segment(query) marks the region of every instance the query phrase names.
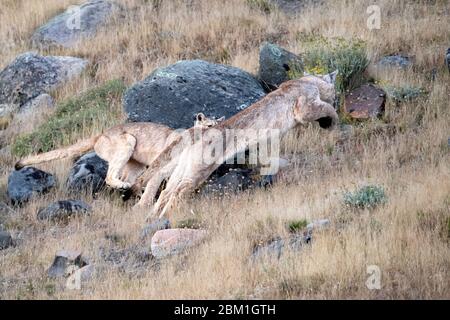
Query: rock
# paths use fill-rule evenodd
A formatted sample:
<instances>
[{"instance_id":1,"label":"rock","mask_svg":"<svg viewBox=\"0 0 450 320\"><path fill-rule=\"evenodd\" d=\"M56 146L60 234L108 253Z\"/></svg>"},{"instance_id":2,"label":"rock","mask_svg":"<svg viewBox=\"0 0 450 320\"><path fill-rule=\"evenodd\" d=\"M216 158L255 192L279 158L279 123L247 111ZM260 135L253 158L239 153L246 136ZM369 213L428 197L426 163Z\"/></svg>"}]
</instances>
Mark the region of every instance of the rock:
<instances>
[{"instance_id":1,"label":"rock","mask_svg":"<svg viewBox=\"0 0 450 320\"><path fill-rule=\"evenodd\" d=\"M83 259L83 258L80 252L74 251L70 251L62 250L57 252L54 260L51 266L48 270L47 273L49 277L53 278L69 276L71 274L76 270L85 266L89 264Z\"/></svg>"},{"instance_id":2,"label":"rock","mask_svg":"<svg viewBox=\"0 0 450 320\"><path fill-rule=\"evenodd\" d=\"M278 238L273 240L266 244L257 246L253 251L253 258L257 258L270 256L274 256L278 259L281 257L285 249L288 248L294 251L297 251L301 249L307 244L311 242L311 231L307 231L303 234L296 234L286 239Z\"/></svg>"},{"instance_id":3,"label":"rock","mask_svg":"<svg viewBox=\"0 0 450 320\"><path fill-rule=\"evenodd\" d=\"M62 201L58 201L39 211L37 215L38 220L60 221L65 220L75 215L88 215L91 211L91 207L87 204L81 201L75 200L66 200Z\"/></svg>"},{"instance_id":4,"label":"rock","mask_svg":"<svg viewBox=\"0 0 450 320\"><path fill-rule=\"evenodd\" d=\"M265 188L273 183L272 176L258 176L253 169L234 168L221 175L219 171L215 172L202 187L200 191L203 194L207 195L212 194L221 196L229 194L235 194L246 190L258 188Z\"/></svg>"},{"instance_id":5,"label":"rock","mask_svg":"<svg viewBox=\"0 0 450 320\"><path fill-rule=\"evenodd\" d=\"M47 192L56 185L55 178L50 174L33 167L26 167L17 171L13 171L8 178L7 194L13 204L18 204L23 203L31 199L35 194L42 194Z\"/></svg>"},{"instance_id":6,"label":"rock","mask_svg":"<svg viewBox=\"0 0 450 320\"><path fill-rule=\"evenodd\" d=\"M13 62L0 72L0 104L17 105L19 108L40 95L55 89L62 84L79 75L87 65L87 61L79 58L63 56L42 56L36 53L28 52L18 56Z\"/></svg>"},{"instance_id":7,"label":"rock","mask_svg":"<svg viewBox=\"0 0 450 320\"><path fill-rule=\"evenodd\" d=\"M349 114L352 118L357 119L367 119L377 117L382 115L384 111L386 99L386 93L381 89L374 86L370 84L365 84L347 94L345 98L345 107L344 105L345 112Z\"/></svg>"},{"instance_id":8,"label":"rock","mask_svg":"<svg viewBox=\"0 0 450 320\"><path fill-rule=\"evenodd\" d=\"M228 118L249 106L263 97L266 93L260 83L249 73L234 67L210 63L202 60L194 60L192 61L181 61L167 67L157 69L144 80L135 84L127 90L124 96L124 109L130 121L136 122L140 121L145 122L150 121L164 124L174 128L189 128L193 126L193 120L196 113L203 112L206 116L219 118L223 116Z\"/></svg>"},{"instance_id":9,"label":"rock","mask_svg":"<svg viewBox=\"0 0 450 320\"><path fill-rule=\"evenodd\" d=\"M385 56L378 61L377 66L382 68L391 67L403 69L405 69L411 66L412 64L411 60L409 57L397 54L395 55Z\"/></svg>"},{"instance_id":10,"label":"rock","mask_svg":"<svg viewBox=\"0 0 450 320\"><path fill-rule=\"evenodd\" d=\"M330 223L331 222L327 219L319 219L321 220L316 220L308 224L306 228L309 230L313 231L314 230L320 230L329 227Z\"/></svg>"},{"instance_id":11,"label":"rock","mask_svg":"<svg viewBox=\"0 0 450 320\"><path fill-rule=\"evenodd\" d=\"M27 113L30 112L43 111L44 109L48 109L54 107L54 102L53 98L49 95L44 93L31 100L24 104L21 108L21 112Z\"/></svg>"},{"instance_id":12,"label":"rock","mask_svg":"<svg viewBox=\"0 0 450 320\"><path fill-rule=\"evenodd\" d=\"M302 59L298 56L274 44L268 43L264 43L260 50L259 65L259 76L262 83L270 90L275 89L282 83L289 80L289 72L300 75L303 76L303 64Z\"/></svg>"},{"instance_id":13,"label":"rock","mask_svg":"<svg viewBox=\"0 0 450 320\"><path fill-rule=\"evenodd\" d=\"M70 290L81 290L82 286L83 283L87 282L92 279L95 273L95 267L92 265L88 265L76 270L73 274L69 276L66 282L66 288Z\"/></svg>"},{"instance_id":14,"label":"rock","mask_svg":"<svg viewBox=\"0 0 450 320\"><path fill-rule=\"evenodd\" d=\"M207 233L205 230L189 229L168 229L162 230L156 232L152 238L151 243L151 251L154 257L161 259L172 255L180 253L185 250L189 248L194 246L199 243L206 237Z\"/></svg>"},{"instance_id":15,"label":"rock","mask_svg":"<svg viewBox=\"0 0 450 320\"><path fill-rule=\"evenodd\" d=\"M144 239L148 237L152 237L157 231L162 230L169 229L171 226L170 221L167 219L159 219L155 221L146 225L143 230L141 235L141 239Z\"/></svg>"},{"instance_id":16,"label":"rock","mask_svg":"<svg viewBox=\"0 0 450 320\"><path fill-rule=\"evenodd\" d=\"M105 185L105 180L108 168L108 163L96 155L94 151L83 156L76 161L74 165L69 174L67 182L67 186L69 190L74 191L92 190L92 193L96 193L100 191Z\"/></svg>"},{"instance_id":17,"label":"rock","mask_svg":"<svg viewBox=\"0 0 450 320\"><path fill-rule=\"evenodd\" d=\"M0 250L6 249L14 244L10 233L5 231L0 231Z\"/></svg>"},{"instance_id":18,"label":"rock","mask_svg":"<svg viewBox=\"0 0 450 320\"><path fill-rule=\"evenodd\" d=\"M99 28L107 23L108 19L112 17L114 13L123 10L117 3L111 1L95 0L84 3L78 6L71 6L64 12L54 17L46 24L36 30L31 39L34 47L41 48L47 48L54 45L66 47L72 47L83 38L91 37L95 35Z\"/></svg>"}]
</instances>

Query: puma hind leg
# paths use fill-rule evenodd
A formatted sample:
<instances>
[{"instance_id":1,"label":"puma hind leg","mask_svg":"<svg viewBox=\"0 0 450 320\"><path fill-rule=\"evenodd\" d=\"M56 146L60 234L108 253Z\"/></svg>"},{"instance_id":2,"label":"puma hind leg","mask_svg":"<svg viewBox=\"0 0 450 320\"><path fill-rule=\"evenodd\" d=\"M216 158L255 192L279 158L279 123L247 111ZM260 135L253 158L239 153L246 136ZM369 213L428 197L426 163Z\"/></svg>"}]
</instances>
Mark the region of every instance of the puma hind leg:
<instances>
[{"instance_id":1,"label":"puma hind leg","mask_svg":"<svg viewBox=\"0 0 450 320\"><path fill-rule=\"evenodd\" d=\"M123 181L120 179L120 175L124 167L126 166L134 152L136 144L136 138L129 134L123 133L112 141L109 137L102 138L102 144L98 143L95 150L100 157L108 161L108 172L105 181L110 187L118 189L129 189L133 183Z\"/></svg>"}]
</instances>

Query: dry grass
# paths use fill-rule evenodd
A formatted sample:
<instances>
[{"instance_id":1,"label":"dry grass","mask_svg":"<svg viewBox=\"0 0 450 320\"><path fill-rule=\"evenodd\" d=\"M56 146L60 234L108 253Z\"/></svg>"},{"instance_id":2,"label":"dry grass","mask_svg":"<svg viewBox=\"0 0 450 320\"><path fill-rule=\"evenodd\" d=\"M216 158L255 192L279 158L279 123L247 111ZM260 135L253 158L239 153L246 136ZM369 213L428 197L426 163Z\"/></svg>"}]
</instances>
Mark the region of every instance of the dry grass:
<instances>
[{"instance_id":1,"label":"dry grass","mask_svg":"<svg viewBox=\"0 0 450 320\"><path fill-rule=\"evenodd\" d=\"M79 44L75 49L53 49L44 53L75 55L89 59L91 65L82 77L52 94L59 101L111 79L122 78L129 84L142 79L155 68L183 59L199 58L233 65L254 73L257 69L259 44L265 40L274 41L296 52L303 51L296 40L300 32L333 37L357 37L367 42L372 62L382 55L400 52L414 56L416 66L410 71L377 74L371 67L370 76L398 85L411 84L422 86L430 92L428 97L396 106L390 103L383 119L356 125L350 138L343 138L338 132L328 133L313 127L303 128L285 138L285 149L293 164L273 189L218 200L202 198L189 201L172 215L175 222L195 215L211 232L206 242L185 256L174 257L156 266L153 261L133 274L131 266L126 273L102 259L102 248L115 251L136 246L149 250L149 244L138 242L144 214L133 214L117 195L102 194L97 200L87 195L81 197L95 207L90 218L72 220L67 226L36 222L36 210L52 201L67 198L64 184L70 165L69 161L50 163L39 167L57 175L59 182L58 190L16 210L15 214L7 219L6 227L19 242L18 246L0 252L0 298L4 299L193 298L356 298L360 299L383 298L450 298L450 254L447 222L450 216L450 181L448 137L450 133L450 77L443 64L444 53L450 42L448 30L450 15L446 1L376 1L382 8L382 30L372 32L366 28L366 8L373 1L327 1L327 6L307 9L296 17L275 11L268 14L250 9L245 0L163 1L160 7L151 6L155 1L126 0L127 17L117 19L93 39ZM29 39L34 29L73 1L3 0L0 10L0 69L18 54L29 49ZM289 252L279 260L254 261L250 259L252 247L256 242L278 235L287 236L286 220L329 218L332 228L315 235L313 245L299 252ZM45 273L56 251L63 248L81 250L102 272L81 291L65 291L59 282L47 279ZM390 201L371 211L354 211L342 206L342 193L365 183L383 185ZM0 154L0 200L5 201L7 176L15 160L7 151ZM368 265L378 265L382 273L382 290L368 290L365 285ZM6 143L12 142L20 128L8 132ZM436 82L429 81L432 68L438 69ZM28 124L35 128L43 118Z\"/></svg>"}]
</instances>

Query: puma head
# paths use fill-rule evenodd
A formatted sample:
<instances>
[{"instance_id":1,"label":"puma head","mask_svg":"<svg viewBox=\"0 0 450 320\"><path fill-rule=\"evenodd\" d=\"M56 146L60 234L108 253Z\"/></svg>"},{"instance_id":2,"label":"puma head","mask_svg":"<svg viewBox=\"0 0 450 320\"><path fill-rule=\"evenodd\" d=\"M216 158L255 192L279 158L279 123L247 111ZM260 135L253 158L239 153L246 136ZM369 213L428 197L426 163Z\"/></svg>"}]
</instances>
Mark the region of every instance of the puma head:
<instances>
[{"instance_id":1,"label":"puma head","mask_svg":"<svg viewBox=\"0 0 450 320\"><path fill-rule=\"evenodd\" d=\"M222 117L218 119L206 117L203 113L197 113L195 117L195 122L194 126L197 127L208 128L217 125L217 124L225 119L225 117Z\"/></svg>"},{"instance_id":2,"label":"puma head","mask_svg":"<svg viewBox=\"0 0 450 320\"><path fill-rule=\"evenodd\" d=\"M322 100L334 106L336 98L336 93L335 86L338 74L339 74L338 70L337 70L329 74L323 75L311 75L305 72L303 77L300 80L311 83L315 85L319 88L321 101Z\"/></svg>"},{"instance_id":3,"label":"puma head","mask_svg":"<svg viewBox=\"0 0 450 320\"><path fill-rule=\"evenodd\" d=\"M339 122L339 118L334 108L329 104L324 102L320 103L308 101L305 96L300 96L297 100L294 106L294 118L296 122L302 124L306 124L312 122L318 122L321 128L326 129L334 129Z\"/></svg>"}]
</instances>

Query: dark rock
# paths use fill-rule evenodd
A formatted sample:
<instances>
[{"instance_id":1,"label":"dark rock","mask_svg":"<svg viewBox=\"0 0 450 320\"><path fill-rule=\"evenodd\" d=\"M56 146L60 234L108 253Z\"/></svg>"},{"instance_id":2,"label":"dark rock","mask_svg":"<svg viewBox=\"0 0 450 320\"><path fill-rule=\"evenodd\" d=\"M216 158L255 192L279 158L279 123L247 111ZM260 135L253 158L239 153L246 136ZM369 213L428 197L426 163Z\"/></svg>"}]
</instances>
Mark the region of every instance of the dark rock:
<instances>
[{"instance_id":1,"label":"dark rock","mask_svg":"<svg viewBox=\"0 0 450 320\"><path fill-rule=\"evenodd\" d=\"M274 44L268 43L264 43L260 50L259 65L259 77L263 84L269 89L275 89L282 83L289 80L289 73L303 75L303 64L302 59L298 56Z\"/></svg>"},{"instance_id":2,"label":"dark rock","mask_svg":"<svg viewBox=\"0 0 450 320\"><path fill-rule=\"evenodd\" d=\"M31 52L27 52L19 56L0 73L0 104L12 105L16 105L20 107L42 94L48 93L69 80L79 75L87 65L87 61L79 58L60 56L44 56Z\"/></svg>"},{"instance_id":3,"label":"dark rock","mask_svg":"<svg viewBox=\"0 0 450 320\"><path fill-rule=\"evenodd\" d=\"M1 231L0 229L0 250L5 249L13 245L13 240L10 233L5 231Z\"/></svg>"},{"instance_id":4,"label":"dark rock","mask_svg":"<svg viewBox=\"0 0 450 320\"><path fill-rule=\"evenodd\" d=\"M352 118L357 119L367 119L381 116L384 111L386 99L386 93L381 89L374 86L370 84L366 84L347 94L345 98L345 112L349 114Z\"/></svg>"},{"instance_id":5,"label":"dark rock","mask_svg":"<svg viewBox=\"0 0 450 320\"><path fill-rule=\"evenodd\" d=\"M108 168L108 163L96 155L94 151L83 156L76 161L74 165L69 174L67 182L68 189L72 191L92 190L93 193L97 193L103 188L105 187L105 180Z\"/></svg>"},{"instance_id":6,"label":"dark rock","mask_svg":"<svg viewBox=\"0 0 450 320\"><path fill-rule=\"evenodd\" d=\"M258 188L265 188L272 184L272 176L258 176L252 169L236 168L232 169L220 176L220 167L218 172L217 170L202 187L200 191L201 194L216 195L221 196L229 194L235 194L246 190Z\"/></svg>"},{"instance_id":7,"label":"dark rock","mask_svg":"<svg viewBox=\"0 0 450 320\"><path fill-rule=\"evenodd\" d=\"M377 65L384 68L387 67L391 67L405 69L411 66L412 64L411 60L409 57L397 54L395 55L385 56L378 61Z\"/></svg>"},{"instance_id":8,"label":"dark rock","mask_svg":"<svg viewBox=\"0 0 450 320\"><path fill-rule=\"evenodd\" d=\"M85 261L80 252L62 250L57 252L54 260L51 266L47 272L48 276L53 278L60 277L64 277L70 275L74 271L73 269L81 268L89 264Z\"/></svg>"},{"instance_id":9,"label":"dark rock","mask_svg":"<svg viewBox=\"0 0 450 320\"><path fill-rule=\"evenodd\" d=\"M170 220L166 219L159 219L155 221L144 226L144 228L142 232L141 239L146 239L144 238L152 237L157 231L171 228Z\"/></svg>"},{"instance_id":10,"label":"dark rock","mask_svg":"<svg viewBox=\"0 0 450 320\"><path fill-rule=\"evenodd\" d=\"M105 25L115 12L121 11L123 8L116 3L111 1L96 0L87 2L78 6L73 6L69 8L63 13L52 18L48 23L36 30L32 37L32 42L34 47L48 47L54 45L66 47L73 47L80 39L94 36L98 30L100 26Z\"/></svg>"},{"instance_id":11,"label":"dark rock","mask_svg":"<svg viewBox=\"0 0 450 320\"><path fill-rule=\"evenodd\" d=\"M263 97L265 92L260 83L249 73L234 67L210 63L202 60L194 60L192 61L181 61L164 68L157 69L144 80L135 84L126 91L124 98L124 108L129 121L138 122L155 122L164 124L174 128L189 128L193 126L193 119L195 114L202 112L208 116L219 118L223 116L228 118L249 106Z\"/></svg>"},{"instance_id":12,"label":"dark rock","mask_svg":"<svg viewBox=\"0 0 450 320\"><path fill-rule=\"evenodd\" d=\"M42 194L47 192L56 185L54 177L50 174L32 167L26 167L17 171L13 171L8 178L8 185L7 190L8 196L13 204L18 204L26 202L33 196L37 194Z\"/></svg>"},{"instance_id":13,"label":"dark rock","mask_svg":"<svg viewBox=\"0 0 450 320\"><path fill-rule=\"evenodd\" d=\"M39 211L37 215L38 220L60 221L65 220L75 215L86 215L90 213L91 207L87 204L81 201L75 200L66 200L53 203L46 208Z\"/></svg>"}]
</instances>

